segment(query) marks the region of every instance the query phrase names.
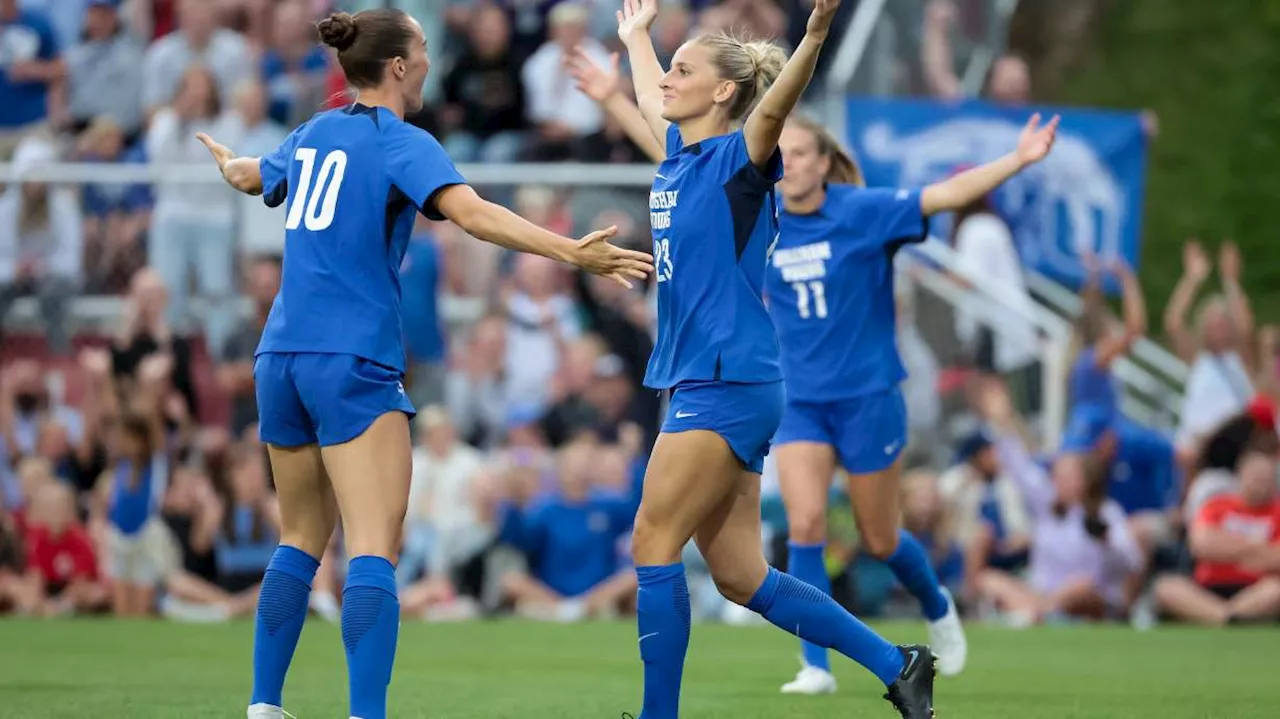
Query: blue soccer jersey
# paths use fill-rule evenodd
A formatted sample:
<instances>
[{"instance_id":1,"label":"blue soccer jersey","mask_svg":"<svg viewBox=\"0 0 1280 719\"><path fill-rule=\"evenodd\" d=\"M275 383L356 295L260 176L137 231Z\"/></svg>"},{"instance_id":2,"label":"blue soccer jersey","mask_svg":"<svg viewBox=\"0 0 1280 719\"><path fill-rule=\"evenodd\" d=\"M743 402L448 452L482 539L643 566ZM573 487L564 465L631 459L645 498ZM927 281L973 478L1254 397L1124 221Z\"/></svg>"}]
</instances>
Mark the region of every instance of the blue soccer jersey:
<instances>
[{"instance_id":1,"label":"blue soccer jersey","mask_svg":"<svg viewBox=\"0 0 1280 719\"><path fill-rule=\"evenodd\" d=\"M927 221L921 210L919 191L860 188L848 185L829 185L823 207L809 215L782 213L779 243L770 258L766 289L769 310L779 335L788 400L818 402L859 397L896 388L906 374L897 351L895 298L893 288L893 256L903 244L920 241L927 235Z\"/></svg>"},{"instance_id":2,"label":"blue soccer jersey","mask_svg":"<svg viewBox=\"0 0 1280 719\"><path fill-rule=\"evenodd\" d=\"M782 173L781 155L776 150L763 171L750 161L742 131L714 137L685 147L675 124L670 127L667 140L668 157L658 169L650 196L651 219L657 286L658 337L646 371L645 386L664 390L688 381L717 381L739 383L762 383L781 380L778 340L761 298L767 256L778 235L777 206L773 188Z\"/></svg>"},{"instance_id":3,"label":"blue soccer jersey","mask_svg":"<svg viewBox=\"0 0 1280 719\"><path fill-rule=\"evenodd\" d=\"M273 208L288 199L282 283L267 320L257 353L327 353L352 355L404 372L399 272L417 212L443 220L434 207L435 193L448 186L466 183L440 145L429 133L410 125L385 108L373 108L359 104L319 114L295 130L276 150L260 160L264 201Z\"/></svg>"}]
</instances>

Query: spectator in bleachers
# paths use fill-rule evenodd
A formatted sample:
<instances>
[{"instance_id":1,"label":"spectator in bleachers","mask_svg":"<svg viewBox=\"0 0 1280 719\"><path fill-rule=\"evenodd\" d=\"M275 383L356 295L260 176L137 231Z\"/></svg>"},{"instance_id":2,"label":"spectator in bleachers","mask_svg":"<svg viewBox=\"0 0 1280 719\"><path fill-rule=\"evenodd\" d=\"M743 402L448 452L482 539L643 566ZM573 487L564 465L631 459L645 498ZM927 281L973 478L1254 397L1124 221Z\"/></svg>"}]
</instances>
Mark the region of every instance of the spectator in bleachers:
<instances>
[{"instance_id":1,"label":"spectator in bleachers","mask_svg":"<svg viewBox=\"0 0 1280 719\"><path fill-rule=\"evenodd\" d=\"M935 97L951 100L963 97L964 89L955 69L950 34L956 26L959 15L954 0L930 0L926 8L921 48L921 59L927 90ZM1028 103L1031 95L1030 69L1025 60L1015 54L1008 53L999 57L991 64L983 89L983 95L994 102L1013 105Z\"/></svg>"},{"instance_id":2,"label":"spectator in bleachers","mask_svg":"<svg viewBox=\"0 0 1280 719\"><path fill-rule=\"evenodd\" d=\"M83 185L84 219L84 252L83 269L86 293L121 294L127 287L129 278L145 264L144 240L150 221L152 191L148 184L95 183ZM91 121L78 138L76 152L78 161L96 163L143 164L147 161L142 144L128 145L124 130L111 117L101 116Z\"/></svg>"},{"instance_id":3,"label":"spectator in bleachers","mask_svg":"<svg viewBox=\"0 0 1280 719\"><path fill-rule=\"evenodd\" d=\"M40 11L20 8L17 0L0 0L0 96L5 100L0 105L0 162L9 162L22 139L49 117L51 109L49 105L52 90L65 75L66 67L60 55L60 47L49 18Z\"/></svg>"},{"instance_id":4,"label":"spectator in bleachers","mask_svg":"<svg viewBox=\"0 0 1280 719\"><path fill-rule=\"evenodd\" d=\"M1189 532L1190 548L1195 564L1193 577L1167 574L1156 581L1155 594L1159 607L1177 619L1218 626L1235 622L1275 620L1280 614L1280 499L1277 495L1277 466L1274 447L1249 449L1241 457L1237 472L1239 484L1237 491L1217 496L1207 501L1199 510Z\"/></svg>"},{"instance_id":5,"label":"spectator in bleachers","mask_svg":"<svg viewBox=\"0 0 1280 719\"><path fill-rule=\"evenodd\" d=\"M568 63L576 47L601 66L609 64L609 54L598 41L587 36L588 10L582 5L569 0L558 4L548 14L549 40L522 65L521 76L526 97L528 120L535 126L537 135L528 153L529 158L544 161L567 159L576 140L600 130L604 125L604 113L591 98L576 88Z\"/></svg>"},{"instance_id":6,"label":"spectator in bleachers","mask_svg":"<svg viewBox=\"0 0 1280 719\"><path fill-rule=\"evenodd\" d=\"M139 366L148 355L159 353L167 355L172 361L170 380L174 388L185 400L187 413L198 417L198 407L192 367L192 348L188 339L174 334L166 318L167 292L158 274L150 268L143 268L132 277L120 327L111 346L112 374L125 397L133 392Z\"/></svg>"},{"instance_id":7,"label":"spectator in bleachers","mask_svg":"<svg viewBox=\"0 0 1280 719\"><path fill-rule=\"evenodd\" d=\"M576 339L582 332L581 322L572 299L561 288L562 271L553 261L537 255L523 254L515 259L513 290L504 304L508 319L505 362L506 400L510 406L544 407L548 399L549 383L560 363L560 348L563 343Z\"/></svg>"},{"instance_id":8,"label":"spectator in bleachers","mask_svg":"<svg viewBox=\"0 0 1280 719\"><path fill-rule=\"evenodd\" d=\"M170 321L182 328L192 321L188 277L194 272L199 294L208 301L202 324L209 353L219 359L234 325L234 304L230 301L234 292L235 220L236 196L228 186L202 186L199 192L192 192L192 186L172 181L157 186L153 225L149 239L148 258L168 289ZM194 64L182 75L174 102L156 111L146 134L146 149L149 160L156 164L207 162L207 151L194 134L201 131L239 147L243 138L239 121L232 114L223 112L222 93L209 70Z\"/></svg>"},{"instance_id":9,"label":"spectator in bleachers","mask_svg":"<svg viewBox=\"0 0 1280 719\"><path fill-rule=\"evenodd\" d=\"M67 304L80 286L83 249L83 229L80 219L80 204L76 191L71 188L38 182L25 182L7 186L0 197L0 325L4 322L14 300L23 295L33 295L38 299L50 351L57 355L66 355L70 350L70 337L66 321ZM14 167L20 172L56 162L57 152L52 143L32 135L20 144L14 158Z\"/></svg>"},{"instance_id":10,"label":"spectator in bleachers","mask_svg":"<svg viewBox=\"0 0 1280 719\"><path fill-rule=\"evenodd\" d=\"M562 350L559 366L550 381L549 408L541 420L542 429L551 447L558 447L597 429L601 420L595 407L587 400L586 395L596 374L597 363L603 359L605 350L600 338L591 334L565 344Z\"/></svg>"},{"instance_id":11,"label":"spectator in bleachers","mask_svg":"<svg viewBox=\"0 0 1280 719\"><path fill-rule=\"evenodd\" d=\"M1204 438L1224 421L1244 410L1255 393L1250 374L1253 324L1252 312L1241 282L1241 258L1234 244L1227 242L1221 248L1219 264L1223 295L1210 297L1200 305L1195 335L1187 330L1185 317L1199 290L1212 271L1210 263L1197 241L1187 241L1183 253L1183 273L1167 305L1164 320L1166 333L1176 354L1191 366L1185 389L1176 441L1182 465L1189 470Z\"/></svg>"},{"instance_id":12,"label":"spectator in bleachers","mask_svg":"<svg viewBox=\"0 0 1280 719\"><path fill-rule=\"evenodd\" d=\"M0 374L0 437L4 443L0 456L8 459L0 473L11 467L16 468L22 459L39 455L40 436L43 429L53 423L65 429L70 442L77 442L82 438L83 422L81 414L75 409L64 404L50 393L39 363L34 360L18 360L6 366Z\"/></svg>"},{"instance_id":13,"label":"spectator in bleachers","mask_svg":"<svg viewBox=\"0 0 1280 719\"><path fill-rule=\"evenodd\" d=\"M1083 308L1075 324L1075 340L1081 347L1073 363L1068 382L1070 405L1075 406L1087 404L1101 408L1119 419L1119 396L1111 365L1128 352L1134 342L1146 333L1146 310L1141 288L1136 276L1128 266L1117 260L1106 269L1120 282L1122 294L1123 327L1118 331L1114 330L1105 303L1101 286L1102 276L1095 258L1085 258L1088 275L1082 291Z\"/></svg>"},{"instance_id":14,"label":"spectator in bleachers","mask_svg":"<svg viewBox=\"0 0 1280 719\"><path fill-rule=\"evenodd\" d=\"M400 268L401 303L405 350L408 368L407 381L409 398L417 408L444 402L445 366L444 361L447 354L447 344L439 308L439 301L447 268L447 263L442 244L431 232L433 223L419 214Z\"/></svg>"},{"instance_id":15,"label":"spectator in bleachers","mask_svg":"<svg viewBox=\"0 0 1280 719\"><path fill-rule=\"evenodd\" d=\"M473 11L467 32L467 46L456 59L443 81L444 105L441 109L442 123L447 134L444 144L450 156L457 162L512 162L517 159L526 141L525 99L521 84L520 66L511 46L511 30L507 14L495 5L482 4Z\"/></svg>"},{"instance_id":16,"label":"spectator in bleachers","mask_svg":"<svg viewBox=\"0 0 1280 719\"><path fill-rule=\"evenodd\" d=\"M1104 461L1086 453L1063 453L1054 460L1051 474L1033 460L1020 435L1019 423L1004 385L989 380L979 393L979 409L996 436L994 442L1001 466L1019 486L1032 520L1033 531L1026 582L1006 572L989 568L973 577L979 600L992 602L1016 624L1023 626L1059 616L1101 619L1127 610L1126 591L1133 575L1142 568L1143 556L1120 505L1105 497Z\"/></svg>"},{"instance_id":17,"label":"spectator in bleachers","mask_svg":"<svg viewBox=\"0 0 1280 719\"><path fill-rule=\"evenodd\" d=\"M501 441L506 418L506 390L505 359L507 355L506 318L494 315L480 319L471 329L469 337L461 351L457 353L446 378L445 392L449 413L463 438L470 444L487 450Z\"/></svg>"},{"instance_id":18,"label":"spectator in bleachers","mask_svg":"<svg viewBox=\"0 0 1280 719\"><path fill-rule=\"evenodd\" d=\"M723 32L733 32L741 37L752 38L785 38L788 33L788 18L780 7L772 0L721 0L713 4L704 5L698 16L698 26L694 34L701 35ZM803 17L807 18L812 9L811 5L801 11Z\"/></svg>"},{"instance_id":19,"label":"spectator in bleachers","mask_svg":"<svg viewBox=\"0 0 1280 719\"><path fill-rule=\"evenodd\" d=\"M77 518L76 499L71 489L58 482L45 482L35 491L26 518L27 530L23 541L26 551L26 573L14 591L13 602L18 613L51 616L101 611L109 604L108 592L100 577L98 559L91 539L83 524Z\"/></svg>"},{"instance_id":20,"label":"spectator in bleachers","mask_svg":"<svg viewBox=\"0 0 1280 719\"><path fill-rule=\"evenodd\" d=\"M433 405L422 409L417 418L419 442L413 452L413 468L401 559L396 571L402 587L415 586L411 594L418 595L417 601L405 602L407 613L418 614L440 600L456 596L457 575L461 568L473 561L492 539L492 529L481 520L477 510L475 483L485 467L484 457L476 450L460 441L447 413L441 406ZM421 574L423 581L415 583Z\"/></svg>"},{"instance_id":21,"label":"spectator in bleachers","mask_svg":"<svg viewBox=\"0 0 1280 719\"><path fill-rule=\"evenodd\" d=\"M939 582L954 594L959 594L965 574L964 554L955 534L951 518L941 492L938 477L927 471L914 471L903 476L901 487L903 528L918 540L927 552ZM906 588L899 585L901 593L908 594Z\"/></svg>"},{"instance_id":22,"label":"spectator in bleachers","mask_svg":"<svg viewBox=\"0 0 1280 719\"><path fill-rule=\"evenodd\" d=\"M254 593L260 585L267 566L278 542L280 528L278 504L268 485L266 457L260 445L240 444L230 447L225 481L220 489L221 503L224 509L220 527L214 543L214 554L218 569L218 585L230 594Z\"/></svg>"},{"instance_id":23,"label":"spectator in bleachers","mask_svg":"<svg viewBox=\"0 0 1280 719\"><path fill-rule=\"evenodd\" d=\"M662 67L669 67L675 52L683 43L691 37L693 29L693 14L688 4L678 0L673 2L665 2L660 5L652 30L653 41L655 52ZM609 30L616 30L616 20L615 19ZM810 13L806 12L803 17L807 19Z\"/></svg>"},{"instance_id":24,"label":"spectator in bleachers","mask_svg":"<svg viewBox=\"0 0 1280 719\"><path fill-rule=\"evenodd\" d=\"M68 111L73 130L79 133L101 117L109 118L129 139L137 135L142 123L142 76L139 71L144 55L144 47L128 30L119 16L119 0L90 0L85 14L83 35L66 51Z\"/></svg>"},{"instance_id":25,"label":"spectator in bleachers","mask_svg":"<svg viewBox=\"0 0 1280 719\"><path fill-rule=\"evenodd\" d=\"M1016 483L1002 466L989 433L979 430L964 438L957 449L955 465L939 478L939 487L954 523L954 534L963 549L967 596L972 599L976 589L976 577L988 567L1005 572L1018 570L1026 564L1033 529L1024 498Z\"/></svg>"},{"instance_id":26,"label":"spectator in bleachers","mask_svg":"<svg viewBox=\"0 0 1280 719\"><path fill-rule=\"evenodd\" d=\"M322 105L328 92L327 82L331 61L329 52L317 43L311 12L303 0L284 0L276 4L271 29L271 44L263 54L261 62L261 78L269 90L269 115L274 122L289 127L295 127L310 117L318 106Z\"/></svg>"},{"instance_id":27,"label":"spectator in bleachers","mask_svg":"<svg viewBox=\"0 0 1280 719\"><path fill-rule=\"evenodd\" d=\"M1195 470L1184 489L1183 519L1188 527L1194 522L1204 504L1214 497L1237 490L1236 469L1247 449L1280 455L1280 439L1277 435L1275 402L1271 399L1260 395L1253 400L1244 412L1225 421L1206 438L1199 453Z\"/></svg>"},{"instance_id":28,"label":"spectator in bleachers","mask_svg":"<svg viewBox=\"0 0 1280 719\"><path fill-rule=\"evenodd\" d=\"M207 67L214 87L214 96L226 97L243 81L255 76L252 53L244 37L231 30L218 27L215 4L207 0L177 0L176 14L177 26L176 30L156 40L146 51L142 72L144 106L149 113L174 103L187 83L189 71L194 66Z\"/></svg>"},{"instance_id":29,"label":"spectator in bleachers","mask_svg":"<svg viewBox=\"0 0 1280 719\"><path fill-rule=\"evenodd\" d=\"M231 337L225 353L225 362L216 368L217 385L231 398L231 433L238 436L258 420L253 370L255 353L267 318L281 282L281 268L279 260L273 257L258 257L248 263L244 285L252 304L251 315L242 321Z\"/></svg>"},{"instance_id":30,"label":"spectator in bleachers","mask_svg":"<svg viewBox=\"0 0 1280 719\"><path fill-rule=\"evenodd\" d=\"M24 530L19 521L19 514L9 509L7 495L0 491L0 614L12 609L16 598L21 591L23 578L25 571L25 549L22 543Z\"/></svg>"},{"instance_id":31,"label":"spectator in bleachers","mask_svg":"<svg viewBox=\"0 0 1280 719\"><path fill-rule=\"evenodd\" d=\"M636 586L634 570L622 562L619 542L630 529L638 499L630 497L630 488L624 493L602 491L592 486L595 481L593 463L597 449L591 442L575 442L561 450L557 460L558 488L550 494L540 496L526 489L516 494L526 498L500 511L499 521L501 540L525 553L529 571L508 571L498 578L505 595L522 615L532 618L573 621L590 616L611 616L622 610L625 604L634 601Z\"/></svg>"}]
</instances>

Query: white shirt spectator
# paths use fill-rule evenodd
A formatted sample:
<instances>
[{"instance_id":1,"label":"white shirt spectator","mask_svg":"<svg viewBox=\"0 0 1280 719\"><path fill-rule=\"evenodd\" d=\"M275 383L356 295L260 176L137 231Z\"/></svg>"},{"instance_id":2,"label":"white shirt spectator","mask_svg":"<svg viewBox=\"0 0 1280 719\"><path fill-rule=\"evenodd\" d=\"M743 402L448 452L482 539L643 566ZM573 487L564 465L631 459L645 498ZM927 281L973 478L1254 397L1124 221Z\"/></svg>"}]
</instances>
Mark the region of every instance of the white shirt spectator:
<instances>
[{"instance_id":1,"label":"white shirt spectator","mask_svg":"<svg viewBox=\"0 0 1280 719\"><path fill-rule=\"evenodd\" d=\"M966 463L954 466L939 477L939 489L951 511L956 538L963 544L967 544L973 540L984 521L981 512L983 502L987 493L991 492L996 503L1003 528L1007 535L1031 535L1030 519L1024 499L1016 483L1004 473L999 474L988 484L971 465Z\"/></svg>"},{"instance_id":2,"label":"white shirt spectator","mask_svg":"<svg viewBox=\"0 0 1280 719\"><path fill-rule=\"evenodd\" d=\"M83 234L80 203L76 190L62 185L47 185L45 208L28 217L31 211L24 207L22 184L10 184L0 197L0 284L7 284L15 279L19 264L25 262L36 262L44 275L75 281L79 279L82 266ZM22 172L34 166L57 162L56 148L44 140L27 138L17 149L13 162L15 171Z\"/></svg>"},{"instance_id":3,"label":"white shirt spectator","mask_svg":"<svg viewBox=\"0 0 1280 719\"><path fill-rule=\"evenodd\" d=\"M959 268L967 278L980 278L984 287L994 294L1000 306L1007 309L992 327L995 345L995 369L1000 372L1009 372L1028 365L1038 357L1035 329L1024 317L1031 312L1032 304L1012 235L1003 221L991 214L975 214L964 220L956 233L955 248ZM958 337L968 343L974 342L978 332L979 322L972 314L961 309L957 311L956 328Z\"/></svg>"},{"instance_id":4,"label":"white shirt spectator","mask_svg":"<svg viewBox=\"0 0 1280 719\"><path fill-rule=\"evenodd\" d=\"M546 42L526 61L521 72L527 100L527 112L529 120L534 123L557 122L572 128L580 137L602 130L604 117L599 105L577 89L573 78L566 69L566 60L562 46L553 42ZM610 61L608 51L596 40L588 38L581 42L582 49L598 66L607 67Z\"/></svg>"},{"instance_id":5,"label":"white shirt spectator","mask_svg":"<svg viewBox=\"0 0 1280 719\"><path fill-rule=\"evenodd\" d=\"M490 535L478 517L472 495L475 478L484 468L483 456L476 450L461 442L455 442L446 456L435 455L427 447L415 447L412 454L412 476L405 524L419 524L432 527L436 538L427 565L437 570L451 566L480 548Z\"/></svg>"},{"instance_id":6,"label":"white shirt spectator","mask_svg":"<svg viewBox=\"0 0 1280 719\"><path fill-rule=\"evenodd\" d=\"M178 89L181 78L191 64L198 63L207 66L217 81L219 91L225 100L239 83L252 77L254 70L253 55L244 37L230 30L219 29L214 32L206 46L200 49L193 48L183 32L174 32L155 41L146 52L143 70L143 103L148 107L163 105L172 101Z\"/></svg>"},{"instance_id":7,"label":"white shirt spectator","mask_svg":"<svg viewBox=\"0 0 1280 719\"><path fill-rule=\"evenodd\" d=\"M551 297L544 303L538 303L523 293L515 293L508 302L509 323L506 344L507 405L520 408L540 407L545 404L551 380L559 365L560 343L578 338L583 330L572 300L562 294Z\"/></svg>"},{"instance_id":8,"label":"white shirt spectator","mask_svg":"<svg viewBox=\"0 0 1280 719\"><path fill-rule=\"evenodd\" d=\"M1238 353L1231 351L1219 355L1202 350L1193 362L1185 389L1176 441L1180 447L1202 439L1226 420L1243 411L1255 393L1248 373Z\"/></svg>"},{"instance_id":9,"label":"white shirt spectator","mask_svg":"<svg viewBox=\"0 0 1280 719\"><path fill-rule=\"evenodd\" d=\"M209 162L208 150L195 137L195 132L204 132L231 147L240 147L242 124L233 116L225 113L210 122L183 123L175 111L166 107L156 112L146 134L145 143L148 160L155 164L178 163L194 163L207 167L207 173L216 180L219 176L216 166ZM234 221L236 192L222 182L191 184L164 182L156 184L154 213L158 217L229 225Z\"/></svg>"}]
</instances>

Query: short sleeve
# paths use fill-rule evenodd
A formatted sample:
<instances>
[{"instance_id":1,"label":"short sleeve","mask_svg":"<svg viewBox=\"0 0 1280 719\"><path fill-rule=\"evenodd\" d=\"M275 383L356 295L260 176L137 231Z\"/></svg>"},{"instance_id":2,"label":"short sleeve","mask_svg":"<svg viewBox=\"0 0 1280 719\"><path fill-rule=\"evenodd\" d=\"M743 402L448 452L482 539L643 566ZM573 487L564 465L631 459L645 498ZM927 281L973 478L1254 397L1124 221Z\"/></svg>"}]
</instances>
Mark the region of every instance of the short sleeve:
<instances>
[{"instance_id":1,"label":"short sleeve","mask_svg":"<svg viewBox=\"0 0 1280 719\"><path fill-rule=\"evenodd\" d=\"M384 148L388 171L392 184L398 189L427 217L434 220L447 219L434 207L434 197L440 190L453 185L467 184L439 142L428 133L408 124L402 124L390 129L384 137Z\"/></svg>"},{"instance_id":2,"label":"short sleeve","mask_svg":"<svg viewBox=\"0 0 1280 719\"><path fill-rule=\"evenodd\" d=\"M293 131L275 150L260 158L260 173L262 178L263 200L268 207L276 207L283 203L288 194L288 175L294 149L302 132L308 126L304 123Z\"/></svg>"},{"instance_id":3,"label":"short sleeve","mask_svg":"<svg viewBox=\"0 0 1280 719\"><path fill-rule=\"evenodd\" d=\"M873 214L870 218L875 237L879 238L886 246L898 246L920 242L928 237L928 221L921 209L920 190L884 188L870 188L857 193Z\"/></svg>"},{"instance_id":4,"label":"short sleeve","mask_svg":"<svg viewBox=\"0 0 1280 719\"><path fill-rule=\"evenodd\" d=\"M783 177L783 168L782 155L780 149L775 147L765 167L761 168L751 161L743 131L739 130L732 135L726 148L729 152L735 166L730 168L730 174L740 173L744 180L755 189L761 192L769 191Z\"/></svg>"}]
</instances>

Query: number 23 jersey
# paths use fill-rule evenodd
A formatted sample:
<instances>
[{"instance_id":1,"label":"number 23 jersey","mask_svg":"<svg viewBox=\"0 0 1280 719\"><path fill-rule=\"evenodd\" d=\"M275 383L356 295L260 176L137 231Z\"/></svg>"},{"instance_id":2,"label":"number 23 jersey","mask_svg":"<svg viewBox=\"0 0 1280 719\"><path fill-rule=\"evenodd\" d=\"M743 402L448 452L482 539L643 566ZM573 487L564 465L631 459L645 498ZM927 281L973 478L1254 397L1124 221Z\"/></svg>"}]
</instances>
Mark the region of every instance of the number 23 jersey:
<instances>
[{"instance_id":1,"label":"number 23 jersey","mask_svg":"<svg viewBox=\"0 0 1280 719\"><path fill-rule=\"evenodd\" d=\"M385 108L356 105L317 114L293 132L276 150L260 159L264 202L273 208L288 200L285 222L286 233L281 287L271 309L256 353L283 352L351 354L403 372L404 357L399 272L417 211L439 221L444 219L434 207L434 196L443 188L465 182L440 145L430 134L409 124Z\"/></svg>"},{"instance_id":2,"label":"number 23 jersey","mask_svg":"<svg viewBox=\"0 0 1280 719\"><path fill-rule=\"evenodd\" d=\"M755 383L773 382L782 378L777 337L762 300L766 258L779 233L774 185L782 175L781 155L776 149L763 170L751 162L741 130L684 146L677 126L670 126L667 137L667 158L658 169L650 195L650 215L657 285L657 340L646 371L645 386L664 390L692 380Z\"/></svg>"}]
</instances>

